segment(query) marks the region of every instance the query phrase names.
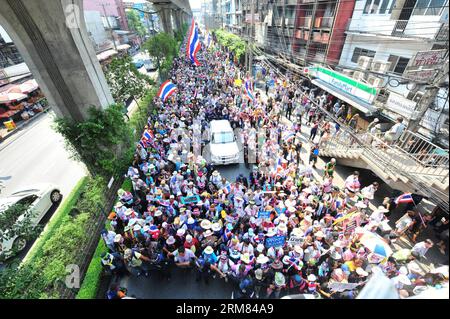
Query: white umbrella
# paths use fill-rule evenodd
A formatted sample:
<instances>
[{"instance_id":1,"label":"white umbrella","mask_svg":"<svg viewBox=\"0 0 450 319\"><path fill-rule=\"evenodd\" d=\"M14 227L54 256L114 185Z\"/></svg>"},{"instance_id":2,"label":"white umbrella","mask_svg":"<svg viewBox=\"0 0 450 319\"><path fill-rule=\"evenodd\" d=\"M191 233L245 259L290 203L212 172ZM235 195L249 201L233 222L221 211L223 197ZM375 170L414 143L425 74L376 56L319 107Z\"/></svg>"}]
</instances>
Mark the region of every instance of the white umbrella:
<instances>
[{"instance_id":1,"label":"white umbrella","mask_svg":"<svg viewBox=\"0 0 450 319\"><path fill-rule=\"evenodd\" d=\"M369 232L365 232L361 238L360 241L362 245L363 245L373 253L380 256L384 258L391 256L393 252L391 248L389 246L383 239L383 238L376 234Z\"/></svg>"}]
</instances>

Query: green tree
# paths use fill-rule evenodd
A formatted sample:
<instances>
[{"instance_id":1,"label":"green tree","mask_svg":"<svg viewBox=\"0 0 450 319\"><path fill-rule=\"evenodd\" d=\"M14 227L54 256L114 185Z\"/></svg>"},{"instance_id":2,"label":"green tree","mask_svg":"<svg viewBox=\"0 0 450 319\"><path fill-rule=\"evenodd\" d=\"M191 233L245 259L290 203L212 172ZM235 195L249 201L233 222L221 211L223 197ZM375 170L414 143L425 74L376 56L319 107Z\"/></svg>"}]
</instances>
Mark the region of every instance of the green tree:
<instances>
[{"instance_id":1,"label":"green tree","mask_svg":"<svg viewBox=\"0 0 450 319\"><path fill-rule=\"evenodd\" d=\"M177 42L173 36L163 32L159 33L145 42L143 48L147 50L150 56L155 57L159 71L160 79L166 77L170 69L173 60L177 53L177 49L178 47Z\"/></svg>"},{"instance_id":2,"label":"green tree","mask_svg":"<svg viewBox=\"0 0 450 319\"><path fill-rule=\"evenodd\" d=\"M127 10L126 14L127 18L128 25L131 30L134 31L142 38L146 33L147 32L145 27L141 20L139 15L136 11L132 10Z\"/></svg>"},{"instance_id":3,"label":"green tree","mask_svg":"<svg viewBox=\"0 0 450 319\"><path fill-rule=\"evenodd\" d=\"M41 230L41 226L34 224L34 219L38 213L30 208L31 203L21 203L19 202L8 207L2 211L0 211L0 243L20 237L28 241L29 240L37 236ZM13 246L13 254L17 251L17 247Z\"/></svg>"},{"instance_id":4,"label":"green tree","mask_svg":"<svg viewBox=\"0 0 450 319\"><path fill-rule=\"evenodd\" d=\"M132 61L130 57L127 56L114 58L108 66L106 73L106 78L115 102L122 104L130 97L134 97L137 99L141 98L144 94L148 85L154 84L154 81L148 76L139 72Z\"/></svg>"},{"instance_id":5,"label":"green tree","mask_svg":"<svg viewBox=\"0 0 450 319\"><path fill-rule=\"evenodd\" d=\"M89 111L89 115L88 119L82 122L77 122L64 118L57 119L55 122L55 130L60 133L65 137L66 145L71 152L74 159L84 162L93 176L98 174L107 178L124 170L131 160L134 149L132 143L133 137L131 127L125 122L122 111L123 105L114 104L103 110L97 109L92 107Z\"/></svg>"}]
</instances>

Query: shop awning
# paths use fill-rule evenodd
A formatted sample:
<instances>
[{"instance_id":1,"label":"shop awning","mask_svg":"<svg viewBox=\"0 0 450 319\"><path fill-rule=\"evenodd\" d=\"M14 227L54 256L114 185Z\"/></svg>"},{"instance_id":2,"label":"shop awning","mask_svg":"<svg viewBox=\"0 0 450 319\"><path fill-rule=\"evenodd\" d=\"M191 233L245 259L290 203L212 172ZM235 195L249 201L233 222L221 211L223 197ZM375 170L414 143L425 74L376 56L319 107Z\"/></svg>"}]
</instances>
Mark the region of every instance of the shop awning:
<instances>
[{"instance_id":1,"label":"shop awning","mask_svg":"<svg viewBox=\"0 0 450 319\"><path fill-rule=\"evenodd\" d=\"M323 81L319 79L313 79L311 83L330 93L341 100L353 106L358 109L366 115L371 116L375 114L379 110L373 105L356 98L349 94Z\"/></svg>"},{"instance_id":2,"label":"shop awning","mask_svg":"<svg viewBox=\"0 0 450 319\"><path fill-rule=\"evenodd\" d=\"M27 98L28 96L24 94L20 93L8 92L4 92L0 94L0 104L5 104L19 101Z\"/></svg>"},{"instance_id":3,"label":"shop awning","mask_svg":"<svg viewBox=\"0 0 450 319\"><path fill-rule=\"evenodd\" d=\"M132 47L128 44L121 44L123 45L118 45L117 48L118 51L122 51L127 50Z\"/></svg>"},{"instance_id":4,"label":"shop awning","mask_svg":"<svg viewBox=\"0 0 450 319\"><path fill-rule=\"evenodd\" d=\"M97 53L97 57L99 61L103 61L111 57L112 56L116 55L119 53L115 50L112 49L105 51L98 54Z\"/></svg>"}]
</instances>

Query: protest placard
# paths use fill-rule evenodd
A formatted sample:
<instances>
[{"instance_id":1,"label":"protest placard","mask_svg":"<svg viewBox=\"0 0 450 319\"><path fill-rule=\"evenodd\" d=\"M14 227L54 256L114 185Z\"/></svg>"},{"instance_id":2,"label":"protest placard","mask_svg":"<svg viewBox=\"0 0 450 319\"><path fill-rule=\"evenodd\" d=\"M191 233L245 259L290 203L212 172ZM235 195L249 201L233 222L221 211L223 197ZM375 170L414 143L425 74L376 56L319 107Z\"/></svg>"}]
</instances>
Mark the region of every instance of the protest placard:
<instances>
[{"instance_id":1,"label":"protest placard","mask_svg":"<svg viewBox=\"0 0 450 319\"><path fill-rule=\"evenodd\" d=\"M265 244L266 248L275 247L279 247L284 245L285 241L285 236L275 236L266 239Z\"/></svg>"}]
</instances>

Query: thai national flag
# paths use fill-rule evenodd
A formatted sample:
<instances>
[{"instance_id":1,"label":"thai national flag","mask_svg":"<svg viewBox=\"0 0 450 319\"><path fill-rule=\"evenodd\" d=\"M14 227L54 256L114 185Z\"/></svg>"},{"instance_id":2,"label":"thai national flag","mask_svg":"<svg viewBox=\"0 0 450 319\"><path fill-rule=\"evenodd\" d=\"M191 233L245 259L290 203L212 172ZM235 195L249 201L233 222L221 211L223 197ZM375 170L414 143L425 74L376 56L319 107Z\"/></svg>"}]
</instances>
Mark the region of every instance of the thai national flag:
<instances>
[{"instance_id":1,"label":"thai national flag","mask_svg":"<svg viewBox=\"0 0 450 319\"><path fill-rule=\"evenodd\" d=\"M229 184L222 189L225 194L227 195L231 192L232 188L231 189L231 184Z\"/></svg>"},{"instance_id":2,"label":"thai national flag","mask_svg":"<svg viewBox=\"0 0 450 319\"><path fill-rule=\"evenodd\" d=\"M249 80L246 80L244 88L245 92L245 98L249 99L250 101L254 101L255 98L253 94L251 84Z\"/></svg>"},{"instance_id":3,"label":"thai national flag","mask_svg":"<svg viewBox=\"0 0 450 319\"><path fill-rule=\"evenodd\" d=\"M164 101L175 92L177 88L176 87L170 80L168 80L162 84L158 92L158 97L159 97Z\"/></svg>"},{"instance_id":4,"label":"thai national flag","mask_svg":"<svg viewBox=\"0 0 450 319\"><path fill-rule=\"evenodd\" d=\"M200 49L201 45L199 38L198 31L198 29L195 23L194 19L192 19L191 27L190 30L186 49L187 51L187 55L191 62L197 66L201 65L200 64L197 59L196 57L197 53Z\"/></svg>"},{"instance_id":5,"label":"thai national flag","mask_svg":"<svg viewBox=\"0 0 450 319\"><path fill-rule=\"evenodd\" d=\"M395 199L395 203L397 204L402 203L414 203L414 201L411 193L404 193Z\"/></svg>"}]
</instances>

